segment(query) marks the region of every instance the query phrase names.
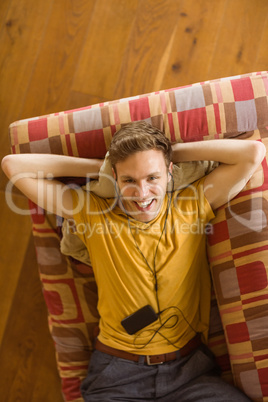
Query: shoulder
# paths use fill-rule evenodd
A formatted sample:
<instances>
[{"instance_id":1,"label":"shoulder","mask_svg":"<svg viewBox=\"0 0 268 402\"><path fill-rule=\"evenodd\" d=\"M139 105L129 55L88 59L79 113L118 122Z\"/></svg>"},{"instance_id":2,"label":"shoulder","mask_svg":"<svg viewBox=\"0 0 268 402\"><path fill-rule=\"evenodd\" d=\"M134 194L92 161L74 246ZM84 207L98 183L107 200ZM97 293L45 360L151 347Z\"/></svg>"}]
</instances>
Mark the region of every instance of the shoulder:
<instances>
[{"instance_id":1,"label":"shoulder","mask_svg":"<svg viewBox=\"0 0 268 402\"><path fill-rule=\"evenodd\" d=\"M186 187L182 189L178 189L174 191L173 196L173 197L177 198L181 203L184 200L195 200L197 201L205 197L204 188L204 183L206 178L205 176L201 178L190 184Z\"/></svg>"},{"instance_id":2,"label":"shoulder","mask_svg":"<svg viewBox=\"0 0 268 402\"><path fill-rule=\"evenodd\" d=\"M188 185L185 189L181 190L175 191L173 195L173 199L175 208L179 214L183 214L190 215L201 218L207 221L211 220L215 216L212 210L211 206L206 197L204 187L206 176Z\"/></svg>"},{"instance_id":3,"label":"shoulder","mask_svg":"<svg viewBox=\"0 0 268 402\"><path fill-rule=\"evenodd\" d=\"M77 187L71 189L73 199L73 203L75 211L74 214L80 213L82 212L88 214L94 214L100 212L107 212L111 210L116 206L117 202L117 198L104 198L100 197L94 193L82 187Z\"/></svg>"}]
</instances>

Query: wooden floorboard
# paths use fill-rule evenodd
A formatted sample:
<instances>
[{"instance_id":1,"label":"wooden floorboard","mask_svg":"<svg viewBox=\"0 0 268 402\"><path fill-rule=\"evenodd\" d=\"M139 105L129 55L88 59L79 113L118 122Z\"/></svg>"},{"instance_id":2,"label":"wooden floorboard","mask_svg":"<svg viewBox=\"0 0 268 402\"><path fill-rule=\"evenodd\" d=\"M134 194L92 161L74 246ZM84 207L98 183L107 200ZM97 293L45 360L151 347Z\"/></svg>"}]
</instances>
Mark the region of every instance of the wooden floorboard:
<instances>
[{"instance_id":1,"label":"wooden floorboard","mask_svg":"<svg viewBox=\"0 0 268 402\"><path fill-rule=\"evenodd\" d=\"M2 368L0 378L1 400L8 402L20 401L57 402L63 400L61 395L60 386L60 380L56 370L56 366L53 343L50 337L47 325L47 310L43 299L37 264L35 258L35 251L33 245L33 238L30 237L21 268L20 276L17 283L17 288L13 298L9 317L0 350L0 360Z\"/></svg>"},{"instance_id":2,"label":"wooden floorboard","mask_svg":"<svg viewBox=\"0 0 268 402\"><path fill-rule=\"evenodd\" d=\"M174 32L174 29L180 18L181 2L175 2L171 0L164 1L158 0L149 0L144 2L140 1L136 13L135 20L124 55L120 65L119 78L117 82L114 94L114 98L119 98L123 95L136 95L151 92L162 88L154 88L155 78L158 72L159 62L167 48Z\"/></svg>"},{"instance_id":3,"label":"wooden floorboard","mask_svg":"<svg viewBox=\"0 0 268 402\"><path fill-rule=\"evenodd\" d=\"M67 101L72 84L74 74L77 69L77 65L84 42L85 35L87 31L96 0L67 1L64 8L63 1L54 1L53 10L46 28L46 33L38 56L35 63L31 80L31 84L27 92L28 99L36 99L35 104L25 102L22 109L22 116L39 115L65 110ZM85 75L86 81L90 79Z\"/></svg>"},{"instance_id":4,"label":"wooden floorboard","mask_svg":"<svg viewBox=\"0 0 268 402\"><path fill-rule=\"evenodd\" d=\"M54 0L1 0L0 5L0 159L9 151L8 126L14 120L81 107L101 102L212 79L268 69L268 0ZM48 332L45 306L38 277L34 246L32 242L30 218L14 212L7 204L5 197L6 179L0 170L0 213L1 219L0 246L0 375L1 400L6 402L21 401L31 401L62 402L60 383L57 373L53 345ZM14 203L21 208L27 207L27 200L16 190L13 196Z\"/></svg>"},{"instance_id":5,"label":"wooden floorboard","mask_svg":"<svg viewBox=\"0 0 268 402\"><path fill-rule=\"evenodd\" d=\"M245 1L241 8L241 2L228 0L224 15L224 19L219 32L218 41L211 65L210 72L211 76L218 78L224 76L230 76L245 73L252 71L261 71L267 69L268 57L267 51L265 59L260 62L257 57L260 44L260 39L264 30L268 12L268 3L261 0L254 2Z\"/></svg>"},{"instance_id":6,"label":"wooden floorboard","mask_svg":"<svg viewBox=\"0 0 268 402\"><path fill-rule=\"evenodd\" d=\"M31 234L31 225L30 218L13 212L7 204L4 192L0 192L1 229L0 234L0 245L1 250L0 257L0 296L0 344L6 330L6 324L10 315L11 306L16 293L23 263ZM26 198L19 196L15 196L8 204L14 208L26 209L28 205ZM0 372L1 370L1 359L0 361Z\"/></svg>"},{"instance_id":7,"label":"wooden floorboard","mask_svg":"<svg viewBox=\"0 0 268 402\"><path fill-rule=\"evenodd\" d=\"M214 49L217 43L217 39L215 36L221 24L225 7L226 7L226 0L220 0L216 3L209 0L197 1L193 0L183 1L179 14L179 17L176 23L176 36L173 42L168 61L166 71L161 87L163 89L206 80L208 76L208 70L214 53Z\"/></svg>"},{"instance_id":8,"label":"wooden floorboard","mask_svg":"<svg viewBox=\"0 0 268 402\"><path fill-rule=\"evenodd\" d=\"M72 85L72 89L76 91L85 92L95 96L102 96L107 99L111 100L115 98L116 86L120 76L121 65L125 55L126 50L129 46L130 36L137 19L136 14L139 3L139 0L129 0L126 2L119 0L113 0L114 7L107 7L107 1L101 0L96 3L86 36L86 37L77 66L77 70Z\"/></svg>"}]
</instances>

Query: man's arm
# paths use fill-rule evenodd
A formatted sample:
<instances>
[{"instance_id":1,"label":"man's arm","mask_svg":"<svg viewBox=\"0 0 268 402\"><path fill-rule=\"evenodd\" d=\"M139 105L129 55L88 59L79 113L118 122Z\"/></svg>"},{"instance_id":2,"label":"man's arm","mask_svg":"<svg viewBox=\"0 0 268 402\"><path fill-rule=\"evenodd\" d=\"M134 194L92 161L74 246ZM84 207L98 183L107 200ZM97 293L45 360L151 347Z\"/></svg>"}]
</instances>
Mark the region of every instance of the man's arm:
<instances>
[{"instance_id":1,"label":"man's arm","mask_svg":"<svg viewBox=\"0 0 268 402\"><path fill-rule=\"evenodd\" d=\"M71 157L58 155L42 154L17 154L15 155L8 155L2 159L2 169L15 186L19 189L31 200L41 207L49 211L66 218L72 218L73 204L70 188L54 178L61 177L85 177L89 174L89 177L97 177L100 168L104 160Z\"/></svg>"},{"instance_id":2,"label":"man's arm","mask_svg":"<svg viewBox=\"0 0 268 402\"><path fill-rule=\"evenodd\" d=\"M173 145L173 163L179 162L203 160L212 160L220 162L220 166L217 168L206 177L204 184L205 195L212 208L215 209L227 202L237 195L243 188L262 161L266 153L266 149L264 145L258 141L226 139L222 140L217 140L186 143L178 143Z\"/></svg>"}]
</instances>

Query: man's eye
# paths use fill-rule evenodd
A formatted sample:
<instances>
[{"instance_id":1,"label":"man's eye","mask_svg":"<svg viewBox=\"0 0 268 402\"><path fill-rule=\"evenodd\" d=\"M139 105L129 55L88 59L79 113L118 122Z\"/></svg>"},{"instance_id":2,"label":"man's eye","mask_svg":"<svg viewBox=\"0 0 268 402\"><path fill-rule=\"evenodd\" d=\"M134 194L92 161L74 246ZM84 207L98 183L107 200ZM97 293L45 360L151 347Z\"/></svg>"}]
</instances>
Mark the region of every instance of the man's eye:
<instances>
[{"instance_id":1,"label":"man's eye","mask_svg":"<svg viewBox=\"0 0 268 402\"><path fill-rule=\"evenodd\" d=\"M135 181L132 179L126 179L125 178L124 183L132 183Z\"/></svg>"},{"instance_id":2,"label":"man's eye","mask_svg":"<svg viewBox=\"0 0 268 402\"><path fill-rule=\"evenodd\" d=\"M154 176L150 176L149 179L149 181L153 181L158 179L158 177Z\"/></svg>"}]
</instances>

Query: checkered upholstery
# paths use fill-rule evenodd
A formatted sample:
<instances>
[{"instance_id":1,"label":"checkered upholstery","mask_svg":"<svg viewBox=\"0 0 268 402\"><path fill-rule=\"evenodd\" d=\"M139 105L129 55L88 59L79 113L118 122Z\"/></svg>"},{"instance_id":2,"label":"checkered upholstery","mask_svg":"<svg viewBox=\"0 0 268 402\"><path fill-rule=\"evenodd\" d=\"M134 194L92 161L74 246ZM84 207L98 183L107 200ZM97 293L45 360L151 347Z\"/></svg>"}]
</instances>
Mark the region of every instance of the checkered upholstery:
<instances>
[{"instance_id":1,"label":"checkered upholstery","mask_svg":"<svg viewBox=\"0 0 268 402\"><path fill-rule=\"evenodd\" d=\"M167 137L174 141L214 140L237 137L245 140L249 137L268 145L268 72L260 72L230 78L226 78L104 103L83 108L15 122L9 127L12 153L49 153L98 158L104 157L113 135L123 124L138 120L145 120L164 131ZM268 191L268 177L267 158L244 189L231 203L219 209L213 222L213 234L208 236L208 254L215 291L212 295L212 302L209 344L223 370L223 377L230 382L232 377L236 383L253 401L268 401L268 288L267 283L268 247L267 243ZM30 202L34 238L44 295L48 307L50 330L55 343L59 371L62 379L62 386L66 401L82 401L79 389L81 380L85 377L92 347L92 342L98 321L98 315L96 307L97 291L92 269L60 254L60 219L45 212Z\"/></svg>"}]
</instances>

